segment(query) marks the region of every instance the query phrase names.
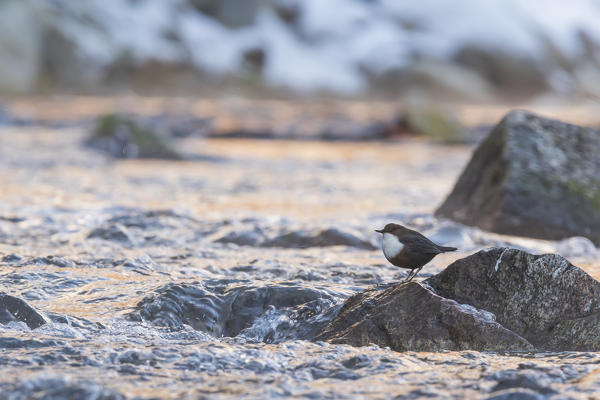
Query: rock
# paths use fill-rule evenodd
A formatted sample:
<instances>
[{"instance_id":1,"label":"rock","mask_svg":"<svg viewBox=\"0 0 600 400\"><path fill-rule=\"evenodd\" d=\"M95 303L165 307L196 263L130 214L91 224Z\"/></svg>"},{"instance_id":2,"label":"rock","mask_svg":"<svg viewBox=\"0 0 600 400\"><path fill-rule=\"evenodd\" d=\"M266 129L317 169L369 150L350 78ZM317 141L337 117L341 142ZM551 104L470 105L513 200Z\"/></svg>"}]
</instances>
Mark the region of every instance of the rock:
<instances>
[{"instance_id":1,"label":"rock","mask_svg":"<svg viewBox=\"0 0 600 400\"><path fill-rule=\"evenodd\" d=\"M534 349L526 340L495 322L491 314L437 295L426 285L418 282L396 285L383 291L371 289L358 294L347 300L339 314L315 339L358 346L365 346L373 344L399 351L430 351L471 349L481 351L524 351Z\"/></svg>"},{"instance_id":2,"label":"rock","mask_svg":"<svg viewBox=\"0 0 600 400\"><path fill-rule=\"evenodd\" d=\"M30 262L31 264L48 265L52 265L63 268L73 268L77 265L72 261L59 256L50 255L45 257L37 257L33 258Z\"/></svg>"},{"instance_id":3,"label":"rock","mask_svg":"<svg viewBox=\"0 0 600 400\"><path fill-rule=\"evenodd\" d=\"M486 139L478 148L448 197L436 212L436 216L449 218L468 225L475 225L487 230L500 233L555 240L573 236L586 236L598 246L600 239L600 132L544 118L524 111L512 111L493 129Z\"/></svg>"},{"instance_id":4,"label":"rock","mask_svg":"<svg viewBox=\"0 0 600 400\"><path fill-rule=\"evenodd\" d=\"M551 254L537 256L515 249L496 248L482 251L453 263L443 271L421 283L413 282L395 285L385 290L370 289L352 297L345 304L338 315L315 339L361 346L372 343L398 350L430 351L449 350L510 351L542 350L547 351L599 351L600 341L600 283L559 255Z\"/></svg>"},{"instance_id":5,"label":"rock","mask_svg":"<svg viewBox=\"0 0 600 400\"><path fill-rule=\"evenodd\" d=\"M520 335L541 350L558 351L598 351L600 347L600 284L581 269L574 266L561 256L554 254L534 255L515 249L496 248L486 251L482 251L453 263L440 273L426 281L437 294L493 313L500 324Z\"/></svg>"},{"instance_id":6,"label":"rock","mask_svg":"<svg viewBox=\"0 0 600 400\"><path fill-rule=\"evenodd\" d=\"M569 258L576 257L582 257L592 259L596 257L598 253L596 248L593 243L588 239L584 237L570 237L572 238L565 239L559 242L556 247L557 251L562 255Z\"/></svg>"},{"instance_id":7,"label":"rock","mask_svg":"<svg viewBox=\"0 0 600 400\"><path fill-rule=\"evenodd\" d=\"M22 339L11 337L0 337L0 349L18 349L16 348L28 349L59 346L64 346L65 342L61 341L51 340L47 340L41 341L30 339Z\"/></svg>"},{"instance_id":8,"label":"rock","mask_svg":"<svg viewBox=\"0 0 600 400\"><path fill-rule=\"evenodd\" d=\"M91 137L85 142L89 146L101 150L116 158L157 158L174 160L178 160L184 158L157 132L152 130L150 126L146 126L132 116L123 114L108 114L98 118Z\"/></svg>"},{"instance_id":9,"label":"rock","mask_svg":"<svg viewBox=\"0 0 600 400\"><path fill-rule=\"evenodd\" d=\"M198 10L216 19L225 25L234 28L238 28L251 25L255 22L256 16L263 0L188 0Z\"/></svg>"},{"instance_id":10,"label":"rock","mask_svg":"<svg viewBox=\"0 0 600 400\"><path fill-rule=\"evenodd\" d=\"M185 324L216 337L228 336L233 337L252 327L258 318L278 310L284 310L287 317L283 324L275 318L269 320L272 326L267 330L263 330L261 340L273 340L276 335L282 335L286 333L295 338L311 338L321 329L324 322L320 315L321 311L333 303L331 296L319 289L295 284L282 282L257 286L227 281L212 281L203 283L185 284L171 284L158 289L156 293L142 300L137 306L138 310L130 315L131 319L149 321L158 326L178 328ZM257 332L251 332L255 337Z\"/></svg>"},{"instance_id":11,"label":"rock","mask_svg":"<svg viewBox=\"0 0 600 400\"><path fill-rule=\"evenodd\" d=\"M487 400L543 400L548 397L529 389L505 389L507 390L498 391L493 393L488 397L484 398Z\"/></svg>"},{"instance_id":12,"label":"rock","mask_svg":"<svg viewBox=\"0 0 600 400\"><path fill-rule=\"evenodd\" d=\"M124 400L127 398L116 391L101 386L94 382L86 380L78 379L67 376L59 376L55 377L49 376L41 375L36 377L25 379L20 379L15 384L3 386L3 398L10 400L43 399L53 400L58 399L102 400Z\"/></svg>"},{"instance_id":13,"label":"rock","mask_svg":"<svg viewBox=\"0 0 600 400\"><path fill-rule=\"evenodd\" d=\"M94 229L87 235L87 239L91 239L95 238L127 244L132 244L133 241L128 231L125 227L120 224L108 224L105 226L101 226Z\"/></svg>"},{"instance_id":14,"label":"rock","mask_svg":"<svg viewBox=\"0 0 600 400\"><path fill-rule=\"evenodd\" d=\"M171 246L177 242L197 239L197 235L203 234L203 225L197 220L191 217L178 214L169 210L146 210L126 207L123 211L109 218L90 232L86 238L90 239L95 238L119 243L130 246ZM188 234L181 234L182 230Z\"/></svg>"},{"instance_id":15,"label":"rock","mask_svg":"<svg viewBox=\"0 0 600 400\"><path fill-rule=\"evenodd\" d=\"M474 46L464 45L457 53L454 58L457 63L474 71L478 71L484 78L486 82L500 92L513 98L527 98L550 89L549 79L550 75L544 71L548 66L532 57L510 54L506 51L501 49L491 49L480 46Z\"/></svg>"},{"instance_id":16,"label":"rock","mask_svg":"<svg viewBox=\"0 0 600 400\"><path fill-rule=\"evenodd\" d=\"M460 143L467 142L467 130L454 117L432 107L418 106L412 106L405 109L399 121L399 126L404 130L414 134L424 136L445 143Z\"/></svg>"},{"instance_id":17,"label":"rock","mask_svg":"<svg viewBox=\"0 0 600 400\"><path fill-rule=\"evenodd\" d=\"M336 246L347 246L374 251L377 247L369 239L365 237L359 232L348 229L331 228L308 230L297 230L285 232L274 235L268 233L267 228L263 228L259 226L253 226L252 228L240 231L235 230L231 230L217 238L215 242L222 243L233 243L242 246L275 247L290 248L302 248Z\"/></svg>"},{"instance_id":18,"label":"rock","mask_svg":"<svg viewBox=\"0 0 600 400\"><path fill-rule=\"evenodd\" d=\"M34 329L46 323L45 319L34 309L21 299L10 295L0 293L0 323L5 324L14 321L18 321L25 322L30 329Z\"/></svg>"},{"instance_id":19,"label":"rock","mask_svg":"<svg viewBox=\"0 0 600 400\"><path fill-rule=\"evenodd\" d=\"M2 67L0 71L0 93L25 94L33 91L37 88L38 75L40 67L40 52L42 48L41 15L30 2L19 0L7 0L0 3L0 63Z\"/></svg>"},{"instance_id":20,"label":"rock","mask_svg":"<svg viewBox=\"0 0 600 400\"><path fill-rule=\"evenodd\" d=\"M529 370L520 371L516 370L504 370L489 377L489 379L497 382L491 391L499 391L516 388L521 388L530 389L538 393L546 394L555 393L557 392L551 387L553 382L544 372Z\"/></svg>"},{"instance_id":21,"label":"rock","mask_svg":"<svg viewBox=\"0 0 600 400\"><path fill-rule=\"evenodd\" d=\"M74 38L68 28L65 28L65 20L71 19L63 13L62 18L58 18L46 9L44 17L45 24L43 32L40 58L42 68L39 79L45 85L44 90L72 90L76 88L90 91L103 92L106 88L103 81L107 75L103 65L99 64L93 59L82 54L78 41Z\"/></svg>"},{"instance_id":22,"label":"rock","mask_svg":"<svg viewBox=\"0 0 600 400\"><path fill-rule=\"evenodd\" d=\"M377 247L371 243L368 239L363 237L359 232L348 230L343 230L336 228L328 228L328 229L313 231L298 231L286 233L267 240L262 243L262 246L269 247L303 248L314 247L322 247L342 245L368 250L375 250Z\"/></svg>"}]
</instances>

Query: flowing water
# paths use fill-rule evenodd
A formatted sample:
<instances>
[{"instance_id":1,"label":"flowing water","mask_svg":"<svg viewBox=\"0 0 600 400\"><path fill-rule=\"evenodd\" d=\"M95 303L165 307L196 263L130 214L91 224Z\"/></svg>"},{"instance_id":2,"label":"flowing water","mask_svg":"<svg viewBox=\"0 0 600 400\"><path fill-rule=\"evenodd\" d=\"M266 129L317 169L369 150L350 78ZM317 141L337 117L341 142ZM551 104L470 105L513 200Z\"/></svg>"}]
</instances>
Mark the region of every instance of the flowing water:
<instances>
[{"instance_id":1,"label":"flowing water","mask_svg":"<svg viewBox=\"0 0 600 400\"><path fill-rule=\"evenodd\" d=\"M540 253L559 252L597 278L600 274L596 248L582 237L552 242L496 235L434 218L432 213L450 189L473 149L460 146L446 147L415 140L380 143L348 143L186 139L179 144L195 161L114 161L83 147L84 129L20 127L0 130L0 292L20 297L41 314L47 323L35 328L17 320L0 325L0 399L61 398L84 399L156 398L173 399L228 398L387 398L404 397L593 398L600 387L600 353L495 354L474 352L400 353L374 346L361 348L310 341L349 296L370 286L402 279L406 273L386 263L374 230L393 220L414 227L440 243L461 248L458 253L440 255L424 268L418 278L431 276L456 259L491 245L509 245Z\"/></svg>"}]
</instances>

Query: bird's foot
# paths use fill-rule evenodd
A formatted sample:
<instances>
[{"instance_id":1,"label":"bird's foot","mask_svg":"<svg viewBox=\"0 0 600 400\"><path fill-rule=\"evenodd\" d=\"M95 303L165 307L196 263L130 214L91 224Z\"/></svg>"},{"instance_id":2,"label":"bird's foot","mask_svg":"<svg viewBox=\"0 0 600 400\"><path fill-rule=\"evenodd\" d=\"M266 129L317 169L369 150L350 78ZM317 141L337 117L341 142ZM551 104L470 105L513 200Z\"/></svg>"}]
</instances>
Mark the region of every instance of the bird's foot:
<instances>
[{"instance_id":1,"label":"bird's foot","mask_svg":"<svg viewBox=\"0 0 600 400\"><path fill-rule=\"evenodd\" d=\"M421 266L420 268L411 270L408 275L402 283L407 283L412 281L420 271L422 268ZM414 273L412 272L415 271Z\"/></svg>"}]
</instances>

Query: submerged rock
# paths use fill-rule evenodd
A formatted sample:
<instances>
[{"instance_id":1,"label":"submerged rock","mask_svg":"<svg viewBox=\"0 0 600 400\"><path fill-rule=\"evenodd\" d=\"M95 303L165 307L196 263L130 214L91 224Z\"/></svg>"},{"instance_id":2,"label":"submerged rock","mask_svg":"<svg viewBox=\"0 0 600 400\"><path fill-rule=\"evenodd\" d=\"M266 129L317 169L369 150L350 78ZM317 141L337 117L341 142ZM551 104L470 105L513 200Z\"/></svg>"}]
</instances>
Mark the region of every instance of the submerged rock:
<instances>
[{"instance_id":1,"label":"submerged rock","mask_svg":"<svg viewBox=\"0 0 600 400\"><path fill-rule=\"evenodd\" d=\"M3 398L11 400L40 399L69 399L92 400L124 400L127 398L116 391L101 386L94 382L85 380L78 380L65 376L57 376L55 377L42 375L34 378L19 380L18 383L3 388Z\"/></svg>"},{"instance_id":2,"label":"submerged rock","mask_svg":"<svg viewBox=\"0 0 600 400\"><path fill-rule=\"evenodd\" d=\"M133 242L126 228L119 224L108 224L105 226L101 226L94 229L87 235L87 238L90 239L96 238L105 240L125 243L129 244Z\"/></svg>"},{"instance_id":3,"label":"submerged rock","mask_svg":"<svg viewBox=\"0 0 600 400\"><path fill-rule=\"evenodd\" d=\"M132 208L124 208L122 212L108 219L88 233L87 239L100 239L117 243L127 246L170 246L181 240L192 239L203 233L204 228L200 221L188 216L178 214L169 210L147 210Z\"/></svg>"},{"instance_id":4,"label":"submerged rock","mask_svg":"<svg viewBox=\"0 0 600 400\"><path fill-rule=\"evenodd\" d=\"M23 300L19 298L5 294L0 294L0 323L5 324L14 321L18 321L25 322L30 329L34 329L46 323L45 319L34 309Z\"/></svg>"},{"instance_id":5,"label":"submerged rock","mask_svg":"<svg viewBox=\"0 0 600 400\"><path fill-rule=\"evenodd\" d=\"M524 111L512 111L498 124L476 151L449 196L437 211L436 215L499 233L555 240L573 236L585 236L600 245L600 132L540 117Z\"/></svg>"},{"instance_id":6,"label":"submerged rock","mask_svg":"<svg viewBox=\"0 0 600 400\"><path fill-rule=\"evenodd\" d=\"M304 339L312 338L327 321L319 317L320 313L334 304L333 297L322 290L306 286L283 282L261 285L250 285L242 282L213 281L204 283L186 284L170 284L157 290L157 293L142 300L137 306L138 310L129 316L133 319L143 319L159 326L178 328L185 324L216 337L234 337L246 330L250 330L260 317L268 318L269 329L257 327L246 335L263 341L276 341L286 336ZM286 312L277 314L277 310Z\"/></svg>"},{"instance_id":7,"label":"submerged rock","mask_svg":"<svg viewBox=\"0 0 600 400\"><path fill-rule=\"evenodd\" d=\"M323 247L332 246L346 246L369 250L375 250L377 247L371 241L359 232L351 229L328 228L324 229L306 230L298 230L286 232L281 232L275 235L269 234L268 229L257 226L252 227L252 228L240 231L232 230L215 240L219 243L232 243L243 246L272 247L295 248Z\"/></svg>"},{"instance_id":8,"label":"submerged rock","mask_svg":"<svg viewBox=\"0 0 600 400\"><path fill-rule=\"evenodd\" d=\"M495 248L458 260L443 271L422 283L414 282L396 285L384 290L370 289L354 296L346 302L338 316L318 335L316 339L362 346L372 343L398 350L433 351L444 350L515 351L533 350L564 351L600 351L600 283L562 257L552 254L537 256L515 249Z\"/></svg>"},{"instance_id":9,"label":"submerged rock","mask_svg":"<svg viewBox=\"0 0 600 400\"><path fill-rule=\"evenodd\" d=\"M176 160L183 158L160 133L152 129L152 127L143 124L134 117L126 114L108 114L98 118L91 137L85 142L89 146L101 150L116 158L156 158Z\"/></svg>"}]
</instances>

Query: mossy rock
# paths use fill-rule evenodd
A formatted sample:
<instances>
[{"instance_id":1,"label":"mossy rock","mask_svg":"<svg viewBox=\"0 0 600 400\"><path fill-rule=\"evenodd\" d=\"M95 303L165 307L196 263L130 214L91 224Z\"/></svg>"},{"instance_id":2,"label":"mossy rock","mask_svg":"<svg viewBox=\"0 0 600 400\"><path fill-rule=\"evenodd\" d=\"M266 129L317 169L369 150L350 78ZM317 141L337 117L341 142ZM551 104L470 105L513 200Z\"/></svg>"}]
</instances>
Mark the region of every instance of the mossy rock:
<instances>
[{"instance_id":1,"label":"mossy rock","mask_svg":"<svg viewBox=\"0 0 600 400\"><path fill-rule=\"evenodd\" d=\"M154 131L152 127L144 125L133 116L125 114L114 113L105 115L98 118L92 132L91 136L86 143L90 146L104 151L116 158L154 158L176 160L183 159L182 155L174 149L168 141L158 131Z\"/></svg>"},{"instance_id":2,"label":"mossy rock","mask_svg":"<svg viewBox=\"0 0 600 400\"><path fill-rule=\"evenodd\" d=\"M554 240L577 236L585 236L600 246L600 132L595 130L541 117L524 111L512 111L495 127L476 151L448 197L435 214L439 216L499 233Z\"/></svg>"},{"instance_id":3,"label":"mossy rock","mask_svg":"<svg viewBox=\"0 0 600 400\"><path fill-rule=\"evenodd\" d=\"M446 113L434 108L428 107L408 107L405 111L402 119L404 125L407 130L415 134L425 136L444 143L463 143L468 141L467 130L457 119Z\"/></svg>"}]
</instances>

